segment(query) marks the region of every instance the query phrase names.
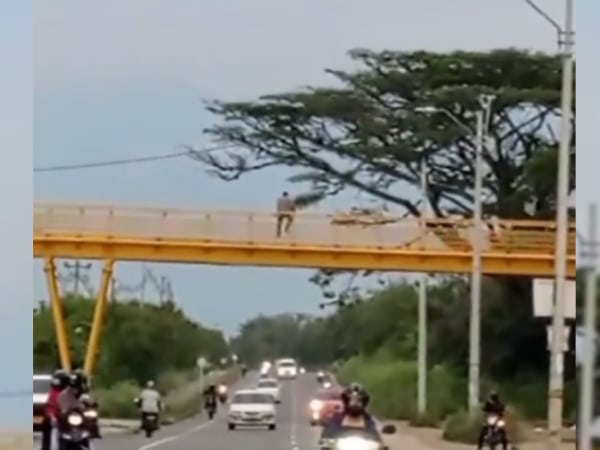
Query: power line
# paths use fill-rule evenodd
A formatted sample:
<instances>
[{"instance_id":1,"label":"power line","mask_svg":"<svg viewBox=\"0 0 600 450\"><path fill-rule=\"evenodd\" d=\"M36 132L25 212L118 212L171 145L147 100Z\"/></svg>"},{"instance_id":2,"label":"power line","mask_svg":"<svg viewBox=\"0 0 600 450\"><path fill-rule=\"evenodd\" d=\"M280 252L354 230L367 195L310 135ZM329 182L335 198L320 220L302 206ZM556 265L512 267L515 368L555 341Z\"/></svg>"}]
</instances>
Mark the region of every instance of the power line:
<instances>
[{"instance_id":1,"label":"power line","mask_svg":"<svg viewBox=\"0 0 600 450\"><path fill-rule=\"evenodd\" d=\"M75 170L97 168L135 164L187 157L193 158L197 159L201 154L236 147L233 145L222 145L198 150L194 150L190 147L183 151L167 153L159 155L133 158L111 160L74 164L51 166L34 167L33 172L39 173L46 172L51 172Z\"/></svg>"}]
</instances>

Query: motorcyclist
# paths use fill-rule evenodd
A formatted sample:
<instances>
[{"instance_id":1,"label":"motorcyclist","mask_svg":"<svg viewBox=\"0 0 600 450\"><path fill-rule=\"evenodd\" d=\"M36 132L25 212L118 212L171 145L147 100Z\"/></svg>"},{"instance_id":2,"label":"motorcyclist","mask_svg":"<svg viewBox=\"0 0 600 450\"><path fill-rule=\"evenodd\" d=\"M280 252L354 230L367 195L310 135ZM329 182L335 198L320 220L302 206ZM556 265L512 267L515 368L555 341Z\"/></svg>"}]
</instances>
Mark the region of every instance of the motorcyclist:
<instances>
[{"instance_id":1,"label":"motorcyclist","mask_svg":"<svg viewBox=\"0 0 600 450\"><path fill-rule=\"evenodd\" d=\"M503 418L505 413L506 407L496 391L491 391L482 408L484 415L496 415L500 418ZM487 421L483 423L478 440L478 449L480 450L483 448L485 436L488 429ZM505 429L503 427L498 430L500 434L501 442L503 449L507 450L508 446L508 442Z\"/></svg>"},{"instance_id":2,"label":"motorcyclist","mask_svg":"<svg viewBox=\"0 0 600 450\"><path fill-rule=\"evenodd\" d=\"M359 430L377 442L381 442L382 440L377 428L375 421L367 410L370 399L369 395L363 387L357 383L353 383L348 388L344 390L341 396L344 408L342 412L334 416L325 424L321 437L322 440L334 439L346 432L350 432L354 430Z\"/></svg>"},{"instance_id":3,"label":"motorcyclist","mask_svg":"<svg viewBox=\"0 0 600 450\"><path fill-rule=\"evenodd\" d=\"M84 406L81 401L81 395L83 394L86 381L82 377L80 373L74 372L68 375L67 385L60 393L58 399L59 413L62 419L72 411L75 410L82 410Z\"/></svg>"},{"instance_id":4,"label":"motorcyclist","mask_svg":"<svg viewBox=\"0 0 600 450\"><path fill-rule=\"evenodd\" d=\"M241 367L241 372L242 376L245 376L247 374L248 370L248 368L246 364L242 364Z\"/></svg>"},{"instance_id":5,"label":"motorcyclist","mask_svg":"<svg viewBox=\"0 0 600 450\"><path fill-rule=\"evenodd\" d=\"M44 411L44 421L42 429L41 450L48 450L55 449L57 440L55 433L60 413L58 401L60 394L67 385L68 381L68 374L63 370L56 370L52 376L51 385Z\"/></svg>"},{"instance_id":6,"label":"motorcyclist","mask_svg":"<svg viewBox=\"0 0 600 450\"><path fill-rule=\"evenodd\" d=\"M155 387L155 381L149 380L137 399L141 415L142 426L146 415L159 415L163 408L161 395ZM159 419L156 423L160 423Z\"/></svg>"},{"instance_id":7,"label":"motorcyclist","mask_svg":"<svg viewBox=\"0 0 600 450\"><path fill-rule=\"evenodd\" d=\"M75 369L72 373L79 377L81 385L81 390L82 394L89 393L90 389L90 385L88 377L85 372L81 369Z\"/></svg>"},{"instance_id":8,"label":"motorcyclist","mask_svg":"<svg viewBox=\"0 0 600 450\"><path fill-rule=\"evenodd\" d=\"M215 412L217 408L217 402L218 392L217 388L215 384L211 383L204 391L204 399L205 409L213 408Z\"/></svg>"}]
</instances>

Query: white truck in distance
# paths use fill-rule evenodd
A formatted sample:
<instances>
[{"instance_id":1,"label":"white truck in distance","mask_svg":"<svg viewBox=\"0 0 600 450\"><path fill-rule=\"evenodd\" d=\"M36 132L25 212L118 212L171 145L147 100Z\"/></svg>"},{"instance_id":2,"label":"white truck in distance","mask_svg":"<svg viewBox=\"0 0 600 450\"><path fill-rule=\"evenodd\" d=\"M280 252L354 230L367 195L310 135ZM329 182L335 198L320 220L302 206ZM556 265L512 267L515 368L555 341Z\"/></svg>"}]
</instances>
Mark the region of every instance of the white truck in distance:
<instances>
[{"instance_id":1,"label":"white truck in distance","mask_svg":"<svg viewBox=\"0 0 600 450\"><path fill-rule=\"evenodd\" d=\"M295 379L298 374L298 366L295 360L291 358L283 358L276 361L276 371L278 379Z\"/></svg>"}]
</instances>

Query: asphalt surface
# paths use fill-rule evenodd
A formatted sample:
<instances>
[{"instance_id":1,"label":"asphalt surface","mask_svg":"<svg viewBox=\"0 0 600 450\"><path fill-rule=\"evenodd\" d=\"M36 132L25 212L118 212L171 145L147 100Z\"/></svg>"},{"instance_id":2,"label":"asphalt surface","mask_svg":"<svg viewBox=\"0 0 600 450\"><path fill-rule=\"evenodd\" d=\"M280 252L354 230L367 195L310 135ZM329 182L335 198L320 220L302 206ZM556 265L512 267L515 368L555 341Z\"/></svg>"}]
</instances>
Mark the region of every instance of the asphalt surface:
<instances>
[{"instance_id":1,"label":"asphalt surface","mask_svg":"<svg viewBox=\"0 0 600 450\"><path fill-rule=\"evenodd\" d=\"M282 382L282 403L278 406L277 429L273 431L265 429L238 429L229 432L225 418L226 408L221 408L217 418L209 423L204 416L162 428L152 438L148 439L141 435L114 435L95 442L95 450L266 450L316 450L319 433L317 428L310 427L307 413L310 400L318 388L315 376L309 374L301 376L296 380ZM239 388L251 387L257 380L256 374L250 374L240 384Z\"/></svg>"},{"instance_id":2,"label":"asphalt surface","mask_svg":"<svg viewBox=\"0 0 600 450\"><path fill-rule=\"evenodd\" d=\"M268 450L318 450L318 440L321 429L309 426L308 406L318 387L315 374L299 375L297 380L282 382L282 403L278 406L277 429L273 431L266 429L237 429L233 431L228 430L225 418L228 407L221 407L217 417L212 421L208 421L206 417L201 416L169 426L165 426L149 439L140 434L120 434L108 435L93 444L95 450ZM419 450L440 450L437 445L433 446L427 445L406 433L384 437L390 450L402 449ZM232 389L253 387L258 379L256 374L249 374L240 384Z\"/></svg>"}]
</instances>

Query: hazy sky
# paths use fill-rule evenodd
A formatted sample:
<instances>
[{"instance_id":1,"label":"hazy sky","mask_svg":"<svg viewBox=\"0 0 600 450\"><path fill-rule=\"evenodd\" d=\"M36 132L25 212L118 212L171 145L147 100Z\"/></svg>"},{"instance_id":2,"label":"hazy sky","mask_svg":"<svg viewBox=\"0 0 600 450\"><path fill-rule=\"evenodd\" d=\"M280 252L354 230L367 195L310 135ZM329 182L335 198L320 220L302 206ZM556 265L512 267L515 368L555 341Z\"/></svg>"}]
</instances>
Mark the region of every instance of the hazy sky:
<instances>
[{"instance_id":1,"label":"hazy sky","mask_svg":"<svg viewBox=\"0 0 600 450\"><path fill-rule=\"evenodd\" d=\"M555 51L555 31L527 7L523 0L362 0L243 1L151 0L105 0L98 2L57 0L36 2L34 18L35 41L33 165L40 166L142 156L170 151L178 143L203 143L202 129L211 125L211 117L202 111L201 98L247 98L266 93L331 82L322 69L348 67L347 50L353 47L444 50L461 49L481 50L511 46ZM51 200L119 202L206 207L272 208L273 199L283 188L287 173L279 171L227 185L206 176L200 166L183 161L72 172L34 175L34 198ZM295 310L315 311L319 293L305 281L309 272L265 269L157 266L156 272L171 277L179 303L191 314L205 323L219 324L230 331L253 313ZM586 160L577 175L591 175L600 159L592 153L592 137L585 134L586 118L592 126L591 108L597 104L599 91L585 80L599 79L599 65L594 57L579 63L578 88L586 94L579 101L579 156ZM600 1L580 0L578 19L579 33L578 51L590 54L598 31L592 30L600 17ZM40 263L34 263L34 301L47 296ZM139 281L139 265L120 266L118 277L131 285ZM29 58L30 42L7 38L1 44ZM549 13L561 21L563 0L540 0ZM29 292L2 287L7 298L28 298ZM580 185L578 200L590 201L593 188ZM25 2L14 2L13 14L26 14ZM0 333L11 333L9 323ZM28 301L19 304L29 312Z\"/></svg>"}]
</instances>

